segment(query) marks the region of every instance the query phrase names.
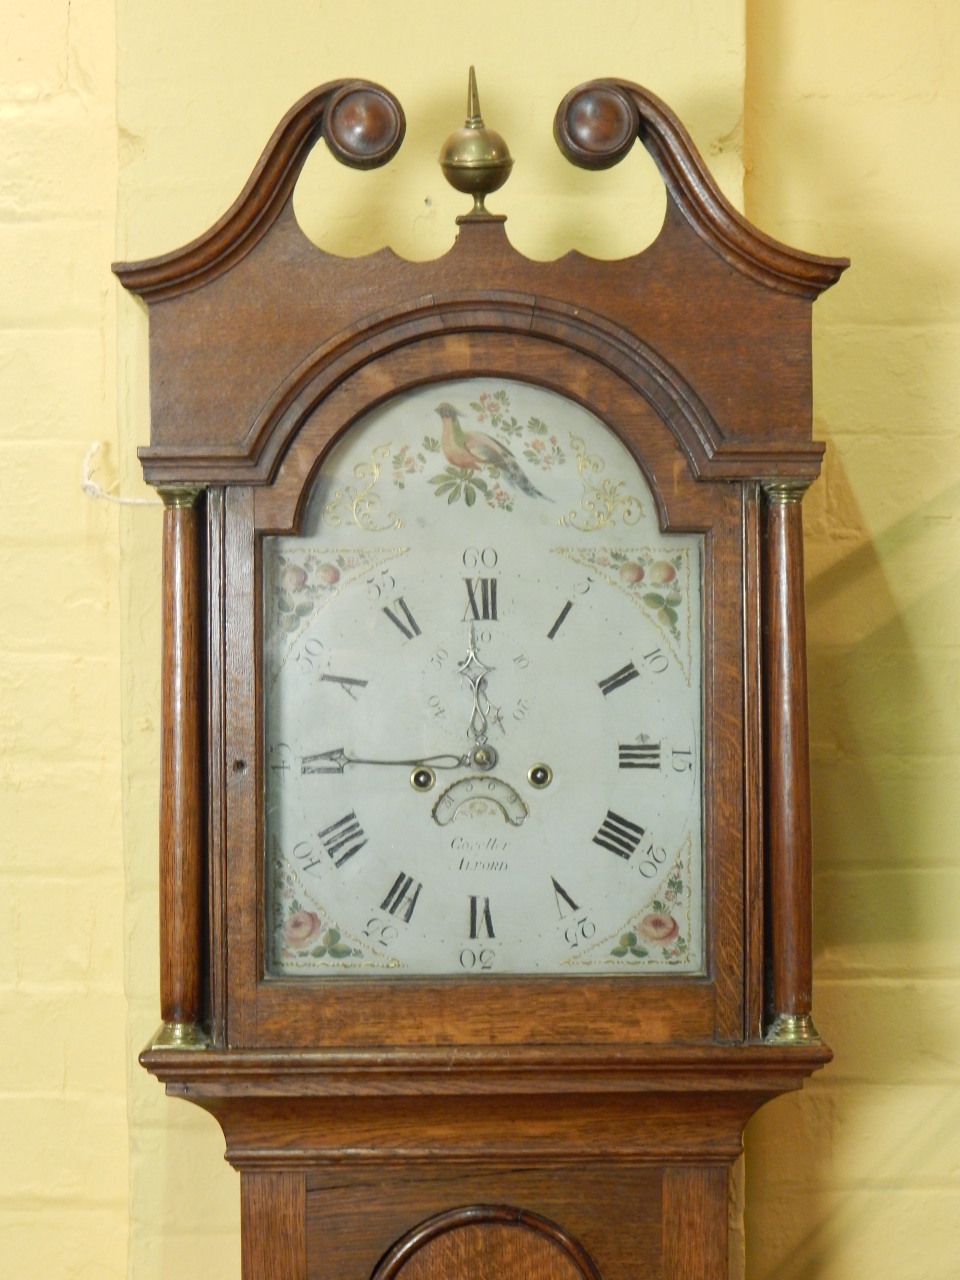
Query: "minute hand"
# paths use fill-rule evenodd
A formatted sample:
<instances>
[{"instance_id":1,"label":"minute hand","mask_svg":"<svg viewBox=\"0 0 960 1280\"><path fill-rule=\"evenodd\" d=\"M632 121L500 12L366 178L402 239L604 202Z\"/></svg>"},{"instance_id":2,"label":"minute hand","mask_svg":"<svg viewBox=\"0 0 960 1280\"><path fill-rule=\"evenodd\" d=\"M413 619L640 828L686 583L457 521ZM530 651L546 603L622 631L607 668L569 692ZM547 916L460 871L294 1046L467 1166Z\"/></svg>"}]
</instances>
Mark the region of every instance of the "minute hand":
<instances>
[{"instance_id":1,"label":"minute hand","mask_svg":"<svg viewBox=\"0 0 960 1280\"><path fill-rule=\"evenodd\" d=\"M301 774L342 774L348 765L358 765L388 767L393 766L409 767L416 766L429 766L436 769L454 769L464 767L469 763L468 757L445 754L399 759L376 759L348 755L341 747L330 751L303 756L301 760Z\"/></svg>"}]
</instances>

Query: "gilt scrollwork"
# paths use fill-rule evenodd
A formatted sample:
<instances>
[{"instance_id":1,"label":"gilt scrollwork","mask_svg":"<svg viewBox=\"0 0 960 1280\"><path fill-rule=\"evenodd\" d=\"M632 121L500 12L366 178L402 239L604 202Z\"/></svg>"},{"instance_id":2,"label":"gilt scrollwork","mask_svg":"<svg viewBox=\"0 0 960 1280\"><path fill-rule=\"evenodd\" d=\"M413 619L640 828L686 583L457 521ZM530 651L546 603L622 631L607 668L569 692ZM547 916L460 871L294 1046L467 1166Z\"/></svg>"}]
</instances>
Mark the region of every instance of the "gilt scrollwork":
<instances>
[{"instance_id":1,"label":"gilt scrollwork","mask_svg":"<svg viewBox=\"0 0 960 1280\"><path fill-rule=\"evenodd\" d=\"M570 433L570 444L576 456L578 470L583 491L577 508L559 518L558 523L563 526L575 528L581 532L593 532L619 520L626 526L636 525L644 516L643 505L636 496L625 491L625 482L602 476L605 466L604 460L596 455L588 454L584 440Z\"/></svg>"},{"instance_id":2,"label":"gilt scrollwork","mask_svg":"<svg viewBox=\"0 0 960 1280\"><path fill-rule=\"evenodd\" d=\"M345 485L335 491L323 508L322 522L329 527L338 527L344 524L352 524L370 532L380 532L390 529L399 529L403 527L403 521L394 510L385 510L380 496L375 490L380 480L383 464L390 459L392 446L387 442L375 447L369 459L356 465L352 473L358 485Z\"/></svg>"}]
</instances>

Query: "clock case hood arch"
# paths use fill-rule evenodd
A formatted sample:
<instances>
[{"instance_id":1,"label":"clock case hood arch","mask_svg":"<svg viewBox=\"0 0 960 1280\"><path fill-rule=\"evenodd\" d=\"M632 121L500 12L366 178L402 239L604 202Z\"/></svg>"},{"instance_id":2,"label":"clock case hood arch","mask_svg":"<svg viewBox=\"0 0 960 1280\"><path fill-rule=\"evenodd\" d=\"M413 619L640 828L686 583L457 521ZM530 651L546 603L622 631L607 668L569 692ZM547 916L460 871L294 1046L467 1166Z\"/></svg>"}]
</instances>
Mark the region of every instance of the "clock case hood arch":
<instances>
[{"instance_id":1,"label":"clock case hood arch","mask_svg":"<svg viewBox=\"0 0 960 1280\"><path fill-rule=\"evenodd\" d=\"M277 397L296 393L297 377L310 377L312 361L330 362L357 344L360 359L379 328L396 326L403 311L413 324L455 327L469 322L471 302L496 326L492 311L543 318L565 308L572 319L586 310L648 350L704 398L716 427L704 451L725 459L713 471L719 477L783 475L814 479L823 449L810 439L810 302L839 277L847 261L801 253L765 237L733 209L717 187L680 122L661 101L635 85L607 80L575 89L560 106L555 132L564 146L564 112L587 94L613 93L633 110L634 132L651 153L667 185L667 212L658 238L639 255L618 261L597 261L573 251L555 262L532 262L511 250L498 215L457 219L465 230L449 253L431 262L408 262L387 249L351 260L324 253L303 235L292 208L295 182L318 135L330 142L350 101L391 103L389 120L397 125L373 160L332 147L337 159L363 167L389 160L403 138L400 106L379 86L345 80L321 86L296 104L277 128L241 195L216 226L183 249L153 259L113 266L123 286L146 301L150 316L151 382L151 442L140 454L150 483L264 482L271 466L269 440L276 425ZM575 163L590 163L590 152L566 146Z\"/></svg>"},{"instance_id":2,"label":"clock case hood arch","mask_svg":"<svg viewBox=\"0 0 960 1280\"><path fill-rule=\"evenodd\" d=\"M629 1164L665 1140L671 1161L718 1168L723 1178L697 1175L696 1197L719 1222L726 1212L726 1172L749 1114L829 1060L810 1017L810 854L800 496L817 474L823 447L811 439L810 304L848 265L781 246L750 226L721 195L680 122L653 94L624 81L600 80L573 90L559 107L554 134L571 161L593 168L616 162L637 139L652 153L668 189L663 230L642 254L603 262L573 252L554 262L531 262L511 248L499 215L464 215L455 247L434 262L409 262L386 250L350 260L324 253L304 236L293 213L292 192L309 149L322 135L337 159L362 168L387 161L403 139L403 112L388 91L363 81L333 81L301 99L281 122L238 201L211 230L177 253L114 268L122 284L145 301L149 312L151 435L141 454L145 477L164 495L164 641L161 845L161 1030L141 1059L170 1088L214 1112L226 1130L230 1161L245 1171L316 1169L375 1139L396 1098L418 1098L419 1114L386 1144L394 1159L428 1151L458 1161L469 1151L552 1160L598 1151ZM406 388L480 374L533 382L576 400L615 430L644 470L664 526L706 533L704 643L708 969L703 978L497 980L469 993L462 982L411 979L399 1035L386 980L340 990L267 978L263 952L262 751L255 705L260 535L296 529L311 481L331 444L366 412ZM453 1133L449 1106L475 1094L483 1098L471 1135ZM597 110L613 113L622 142L584 126ZM289 1148L283 1098L300 1098L296 1152ZM516 1124L532 1094L544 1105L543 1124ZM683 1212L670 1216L668 1181L663 1182L664 1223L682 1234ZM695 1134L682 1121L693 1104L702 1121ZM597 1127L585 1138L584 1113Z\"/></svg>"}]
</instances>

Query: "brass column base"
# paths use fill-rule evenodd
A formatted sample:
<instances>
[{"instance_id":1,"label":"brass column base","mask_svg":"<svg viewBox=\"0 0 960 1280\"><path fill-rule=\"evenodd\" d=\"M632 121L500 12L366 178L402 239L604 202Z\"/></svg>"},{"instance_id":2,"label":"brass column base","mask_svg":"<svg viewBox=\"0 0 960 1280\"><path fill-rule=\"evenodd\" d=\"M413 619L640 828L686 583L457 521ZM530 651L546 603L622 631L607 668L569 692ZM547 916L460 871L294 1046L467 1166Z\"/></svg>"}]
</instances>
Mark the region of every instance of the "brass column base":
<instances>
[{"instance_id":1,"label":"brass column base","mask_svg":"<svg viewBox=\"0 0 960 1280\"><path fill-rule=\"evenodd\" d=\"M202 1050L210 1047L210 1039L202 1029L193 1023L171 1022L164 1022L155 1034L147 1049L167 1049Z\"/></svg>"},{"instance_id":2,"label":"brass column base","mask_svg":"<svg viewBox=\"0 0 960 1280\"><path fill-rule=\"evenodd\" d=\"M811 1014L778 1014L765 1036L766 1043L775 1044L822 1044L822 1039L814 1024Z\"/></svg>"}]
</instances>

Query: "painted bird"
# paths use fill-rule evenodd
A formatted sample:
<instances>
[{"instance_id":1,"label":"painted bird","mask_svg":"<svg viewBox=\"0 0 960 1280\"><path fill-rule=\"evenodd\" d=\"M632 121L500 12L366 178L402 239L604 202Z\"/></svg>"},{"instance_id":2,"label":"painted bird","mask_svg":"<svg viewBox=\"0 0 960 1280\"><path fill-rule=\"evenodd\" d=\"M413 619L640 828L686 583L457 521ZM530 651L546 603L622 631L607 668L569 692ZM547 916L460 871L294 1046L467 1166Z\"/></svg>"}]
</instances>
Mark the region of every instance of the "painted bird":
<instances>
[{"instance_id":1,"label":"painted bird","mask_svg":"<svg viewBox=\"0 0 960 1280\"><path fill-rule=\"evenodd\" d=\"M459 468L473 471L495 466L507 482L531 497L553 501L533 485L511 451L491 436L479 431L464 431L459 421L458 410L448 402L443 402L435 408L442 422L441 449L448 462Z\"/></svg>"}]
</instances>

